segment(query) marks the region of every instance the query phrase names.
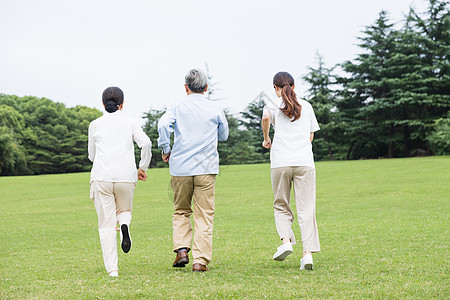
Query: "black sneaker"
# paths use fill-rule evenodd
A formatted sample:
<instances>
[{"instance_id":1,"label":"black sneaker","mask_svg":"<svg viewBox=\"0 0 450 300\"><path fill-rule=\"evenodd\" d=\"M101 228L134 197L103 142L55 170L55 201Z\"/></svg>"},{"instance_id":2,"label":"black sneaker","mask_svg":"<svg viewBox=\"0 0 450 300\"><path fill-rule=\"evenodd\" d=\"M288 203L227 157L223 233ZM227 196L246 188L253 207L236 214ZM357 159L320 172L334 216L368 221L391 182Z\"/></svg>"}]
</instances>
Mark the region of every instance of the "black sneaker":
<instances>
[{"instance_id":1,"label":"black sneaker","mask_svg":"<svg viewBox=\"0 0 450 300\"><path fill-rule=\"evenodd\" d=\"M131 243L132 243L131 239L128 225L124 224L122 224L120 229L121 245L122 249L124 253L128 253L130 251L131 247Z\"/></svg>"}]
</instances>

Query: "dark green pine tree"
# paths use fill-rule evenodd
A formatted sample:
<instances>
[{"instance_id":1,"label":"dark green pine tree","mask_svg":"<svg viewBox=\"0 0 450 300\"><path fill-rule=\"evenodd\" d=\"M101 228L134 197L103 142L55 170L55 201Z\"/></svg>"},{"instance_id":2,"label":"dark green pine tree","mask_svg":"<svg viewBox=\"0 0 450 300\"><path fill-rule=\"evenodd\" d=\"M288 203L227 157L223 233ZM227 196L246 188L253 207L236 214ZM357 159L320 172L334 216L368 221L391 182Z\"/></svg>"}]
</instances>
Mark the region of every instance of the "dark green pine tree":
<instances>
[{"instance_id":1,"label":"dark green pine tree","mask_svg":"<svg viewBox=\"0 0 450 300\"><path fill-rule=\"evenodd\" d=\"M338 80L344 86L337 105L347 126L346 135L349 147L348 158L373 157L383 156L388 157L431 154L431 148L428 141L436 120L441 117L450 109L449 87L449 60L448 62L450 28L449 15L446 3L435 0L431 0L429 10L423 20L412 9L403 28L395 31L389 23L385 12L381 12L377 22L366 29L359 45L363 51L353 62L346 62L341 66L351 76Z\"/></svg>"},{"instance_id":2,"label":"dark green pine tree","mask_svg":"<svg viewBox=\"0 0 450 300\"><path fill-rule=\"evenodd\" d=\"M359 47L364 51L356 57L355 62L347 61L341 65L344 71L350 75L346 77L337 77L337 83L342 85L343 89L339 93L339 99L335 102L342 118L341 124L345 129L343 142L347 147L347 159L355 159L365 157L375 157L384 156L393 157L394 153L393 148L394 143L400 139L396 133L395 122L397 113L392 106L391 84L395 77L390 71L388 61L395 53L395 45L393 24L389 22L386 11L381 11L374 25L366 27L363 37L359 37L360 42Z\"/></svg>"},{"instance_id":3,"label":"dark green pine tree","mask_svg":"<svg viewBox=\"0 0 450 300\"><path fill-rule=\"evenodd\" d=\"M420 14L411 9L406 21L406 25L399 40L400 53L404 56L413 58L413 63L407 62L414 66L414 70L403 75L407 79L401 100L409 104L409 112L406 130L410 141L408 149L414 154L422 149L427 155L440 150L430 148L429 138L433 133L435 121L440 118L444 118L450 109L450 63L449 59L450 51L450 14L448 1L429 0L429 9L424 13ZM436 141L432 144L436 145Z\"/></svg>"},{"instance_id":4,"label":"dark green pine tree","mask_svg":"<svg viewBox=\"0 0 450 300\"><path fill-rule=\"evenodd\" d=\"M309 72L301 78L310 86L305 97L308 102L310 102L313 108L321 130L317 132L314 137L313 147L315 159L318 160L325 159L334 160L338 145L336 144L339 139L340 125L338 119L338 112L335 105L335 93L331 88L334 82L333 83L332 69L325 67L322 56L318 54L316 56L317 64L316 68L309 67Z\"/></svg>"}]
</instances>

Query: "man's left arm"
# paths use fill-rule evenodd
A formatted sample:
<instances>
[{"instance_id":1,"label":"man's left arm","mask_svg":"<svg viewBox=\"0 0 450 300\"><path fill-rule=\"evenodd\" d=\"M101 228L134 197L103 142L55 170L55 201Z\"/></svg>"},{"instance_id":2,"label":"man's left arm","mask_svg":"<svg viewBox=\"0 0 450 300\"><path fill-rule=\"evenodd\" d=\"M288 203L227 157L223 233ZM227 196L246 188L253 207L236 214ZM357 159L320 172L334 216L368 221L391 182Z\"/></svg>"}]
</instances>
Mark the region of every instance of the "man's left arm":
<instances>
[{"instance_id":1,"label":"man's left arm","mask_svg":"<svg viewBox=\"0 0 450 300\"><path fill-rule=\"evenodd\" d=\"M223 110L220 110L218 121L218 141L225 141L228 139L229 133L229 129L227 120Z\"/></svg>"},{"instance_id":2,"label":"man's left arm","mask_svg":"<svg viewBox=\"0 0 450 300\"><path fill-rule=\"evenodd\" d=\"M170 154L171 149L170 148L170 136L174 130L174 124L176 119L173 107L168 107L166 111L159 121L158 124L158 132L159 136L157 140L158 147L162 149L163 155L163 159L166 163L168 161L168 157Z\"/></svg>"}]
</instances>

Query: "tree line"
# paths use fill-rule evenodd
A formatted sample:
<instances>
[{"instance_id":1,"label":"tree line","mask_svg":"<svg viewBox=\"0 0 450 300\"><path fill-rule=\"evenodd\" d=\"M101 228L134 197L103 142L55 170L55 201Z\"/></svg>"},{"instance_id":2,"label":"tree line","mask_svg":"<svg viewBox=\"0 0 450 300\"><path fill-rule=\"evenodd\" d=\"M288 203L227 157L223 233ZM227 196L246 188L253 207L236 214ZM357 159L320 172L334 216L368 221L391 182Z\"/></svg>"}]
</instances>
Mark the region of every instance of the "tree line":
<instances>
[{"instance_id":1,"label":"tree line","mask_svg":"<svg viewBox=\"0 0 450 300\"><path fill-rule=\"evenodd\" d=\"M62 103L56 103L48 99L29 96L21 97L10 95L0 94L0 175L19 175L76 172L89 170L91 165L87 157L87 135L90 122L103 114L99 110L83 106L68 108Z\"/></svg>"},{"instance_id":2,"label":"tree line","mask_svg":"<svg viewBox=\"0 0 450 300\"><path fill-rule=\"evenodd\" d=\"M450 18L448 1L429 0L429 9L422 15L411 9L400 25L394 25L385 11L380 12L378 19L371 25L367 26L358 39L360 52L355 58L331 67L326 66L322 57L318 54L316 63L301 79L309 86L304 98L312 104L321 129L315 136L313 147L316 160L357 159L403 157L422 155L441 155L450 154ZM103 114L99 110L83 106L68 108L63 103L56 103L48 99L29 96L23 97L0 94L0 175L19 175L90 171L91 164L87 157L87 134L89 123ZM263 163L269 161L270 152L260 146L263 139L260 125L263 107L271 98L262 92L240 114L234 115L226 112L230 130L229 141L219 144L218 148L221 164ZM161 159L160 151L157 147L157 123L164 111L151 109L143 115L145 121L144 130L154 143L151 167L165 166ZM213 89L207 96L212 100L220 99L214 92L218 87L212 82Z\"/></svg>"}]
</instances>

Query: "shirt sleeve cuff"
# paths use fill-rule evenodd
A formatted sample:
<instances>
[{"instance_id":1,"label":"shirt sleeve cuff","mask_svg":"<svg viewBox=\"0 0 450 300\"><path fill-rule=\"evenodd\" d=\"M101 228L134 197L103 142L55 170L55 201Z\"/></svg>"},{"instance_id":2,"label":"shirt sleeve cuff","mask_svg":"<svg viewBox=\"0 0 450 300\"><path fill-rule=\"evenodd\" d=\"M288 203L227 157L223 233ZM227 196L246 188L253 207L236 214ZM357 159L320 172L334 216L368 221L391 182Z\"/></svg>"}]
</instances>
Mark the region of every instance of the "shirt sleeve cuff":
<instances>
[{"instance_id":1,"label":"shirt sleeve cuff","mask_svg":"<svg viewBox=\"0 0 450 300\"><path fill-rule=\"evenodd\" d=\"M162 150L164 154L165 154L169 153L171 149L170 146L164 146L166 147L162 147Z\"/></svg>"}]
</instances>

